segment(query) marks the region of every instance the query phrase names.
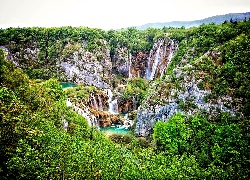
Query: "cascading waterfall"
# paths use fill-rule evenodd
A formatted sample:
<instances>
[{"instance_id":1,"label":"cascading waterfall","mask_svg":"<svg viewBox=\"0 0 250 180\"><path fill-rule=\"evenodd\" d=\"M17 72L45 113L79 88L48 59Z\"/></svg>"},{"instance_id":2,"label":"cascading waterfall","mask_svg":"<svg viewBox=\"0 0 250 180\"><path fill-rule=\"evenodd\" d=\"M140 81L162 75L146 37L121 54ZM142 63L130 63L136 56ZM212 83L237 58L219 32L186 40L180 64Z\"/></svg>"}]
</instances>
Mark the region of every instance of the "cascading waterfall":
<instances>
[{"instance_id":1,"label":"cascading waterfall","mask_svg":"<svg viewBox=\"0 0 250 180\"><path fill-rule=\"evenodd\" d=\"M92 99L91 101L92 105L93 108L97 110L99 109L97 103L97 102L94 95L91 95Z\"/></svg>"},{"instance_id":2,"label":"cascading waterfall","mask_svg":"<svg viewBox=\"0 0 250 180\"><path fill-rule=\"evenodd\" d=\"M88 121L88 125L90 126L94 126L98 128L99 130L100 126L99 128L99 123L96 117L92 114L91 113L89 110L89 108L82 104L83 109L75 105L68 99L67 98L66 105L74 108L72 109L78 113L78 114L82 116ZM67 128L68 127L68 123L65 119L63 122L64 124L63 128Z\"/></svg>"},{"instance_id":3,"label":"cascading waterfall","mask_svg":"<svg viewBox=\"0 0 250 180\"><path fill-rule=\"evenodd\" d=\"M72 104L69 98L66 100L66 105L71 107L72 105Z\"/></svg>"},{"instance_id":4,"label":"cascading waterfall","mask_svg":"<svg viewBox=\"0 0 250 180\"><path fill-rule=\"evenodd\" d=\"M110 89L106 89L103 91L105 91L108 97L108 102L109 104L112 100L113 95L111 90Z\"/></svg>"},{"instance_id":5,"label":"cascading waterfall","mask_svg":"<svg viewBox=\"0 0 250 180\"><path fill-rule=\"evenodd\" d=\"M113 94L111 90L109 89L107 89L105 90L109 98L108 100L109 106L108 112L112 114L118 114L118 106L117 99L112 100L113 96Z\"/></svg>"},{"instance_id":6,"label":"cascading waterfall","mask_svg":"<svg viewBox=\"0 0 250 180\"><path fill-rule=\"evenodd\" d=\"M170 53L170 54L168 58L167 67L169 65L172 60L173 55L175 51L174 44L175 46L175 44L173 40L171 40Z\"/></svg>"},{"instance_id":7,"label":"cascading waterfall","mask_svg":"<svg viewBox=\"0 0 250 180\"><path fill-rule=\"evenodd\" d=\"M101 95L98 95L98 99L99 103L98 110L103 111L102 100L100 96Z\"/></svg>"},{"instance_id":8,"label":"cascading waterfall","mask_svg":"<svg viewBox=\"0 0 250 180\"><path fill-rule=\"evenodd\" d=\"M172 60L173 55L175 51L175 47L174 49L175 44L173 40L171 40L170 51L170 53L168 59L167 64L164 68L161 73L161 77L162 77L166 69ZM166 53L166 50L165 51Z\"/></svg>"},{"instance_id":9,"label":"cascading waterfall","mask_svg":"<svg viewBox=\"0 0 250 180\"><path fill-rule=\"evenodd\" d=\"M124 117L125 121L124 119L123 125L119 128L123 128L127 129L133 126L134 123L133 120L129 120L128 115L129 114L125 114Z\"/></svg>"},{"instance_id":10,"label":"cascading waterfall","mask_svg":"<svg viewBox=\"0 0 250 180\"><path fill-rule=\"evenodd\" d=\"M146 70L146 79L151 80L155 79L154 78L155 73L158 65L161 60L161 52L162 54L161 48L163 44L164 40L161 39L159 42L155 43L153 48L150 52L150 55L148 59L148 66ZM151 63L153 54L152 51L157 47L158 47L155 54L155 58L153 60L153 64L151 68Z\"/></svg>"},{"instance_id":11,"label":"cascading waterfall","mask_svg":"<svg viewBox=\"0 0 250 180\"><path fill-rule=\"evenodd\" d=\"M148 58L147 67L145 75L145 78L149 80L153 80L156 76L158 77L162 77L165 71L168 67L171 61L177 46L175 42L172 40L159 39L154 45L150 52L150 54Z\"/></svg>"},{"instance_id":12,"label":"cascading waterfall","mask_svg":"<svg viewBox=\"0 0 250 180\"><path fill-rule=\"evenodd\" d=\"M118 106L117 99L115 99L109 103L109 112L112 114L118 114Z\"/></svg>"}]
</instances>

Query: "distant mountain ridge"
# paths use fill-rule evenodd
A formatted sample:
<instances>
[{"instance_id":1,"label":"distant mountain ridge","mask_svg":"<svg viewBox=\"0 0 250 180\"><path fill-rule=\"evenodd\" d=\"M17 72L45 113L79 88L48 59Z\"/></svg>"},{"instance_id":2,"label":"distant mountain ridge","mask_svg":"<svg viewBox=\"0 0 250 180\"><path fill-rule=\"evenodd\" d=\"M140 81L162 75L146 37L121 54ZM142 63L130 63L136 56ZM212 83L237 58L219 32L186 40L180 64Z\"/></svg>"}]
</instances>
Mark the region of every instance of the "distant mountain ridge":
<instances>
[{"instance_id":1,"label":"distant mountain ridge","mask_svg":"<svg viewBox=\"0 0 250 180\"><path fill-rule=\"evenodd\" d=\"M167 22L149 23L140 26L136 26L136 28L140 30L144 30L150 27L155 28L163 28L164 26L167 27L179 27L179 28L183 26L186 28L192 27L194 26L198 26L202 24L207 24L211 23L220 24L224 22L225 21L230 21L231 19L234 21L241 21L245 19L245 18L248 19L250 18L250 12L245 12L247 13L231 13L223 15L218 15L214 16L199 20L189 21L177 21Z\"/></svg>"}]
</instances>

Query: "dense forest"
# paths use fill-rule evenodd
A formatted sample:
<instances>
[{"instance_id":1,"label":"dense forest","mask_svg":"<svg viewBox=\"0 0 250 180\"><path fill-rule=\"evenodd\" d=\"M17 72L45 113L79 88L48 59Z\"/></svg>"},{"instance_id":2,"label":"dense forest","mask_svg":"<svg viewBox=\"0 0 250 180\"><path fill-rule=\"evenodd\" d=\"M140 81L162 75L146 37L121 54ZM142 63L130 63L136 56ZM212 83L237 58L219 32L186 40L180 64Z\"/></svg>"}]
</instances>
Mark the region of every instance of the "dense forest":
<instances>
[{"instance_id":1,"label":"dense forest","mask_svg":"<svg viewBox=\"0 0 250 180\"><path fill-rule=\"evenodd\" d=\"M217 25L213 23L187 29L166 27L159 29L149 28L145 30L138 30L134 28L123 29L118 31L112 30L107 31L83 27L39 28L16 28L0 29L0 109L0 159L0 179L250 179L250 150L249 146L250 110L250 19L239 22L227 22ZM102 63L107 56L111 58L112 69L103 68L101 80L115 89L122 84L126 87L119 92L123 102L135 98L136 106L147 110L147 106L158 104L167 104L170 97L176 98L183 89L183 85L188 77L199 79L198 88L205 91L210 92L204 98L204 102L215 102L219 99L227 99L222 108L231 110L225 111L218 109L209 112L204 109L199 109L193 99L177 102L179 111L165 121L157 120L150 135L144 137L134 133L136 127L132 127L132 133L119 136L106 136L94 126L89 126L88 121L66 104L66 100L70 98L79 103L86 104L93 93L104 96L99 88L82 82L78 87L67 90L62 89L60 82L69 80L58 63L66 61L77 50L90 53L93 61ZM172 39L178 46L169 65L163 75L150 80L132 74L130 78L119 71L118 67L117 52L125 48L124 57L129 54L136 55L142 52L149 52L158 39ZM136 125L138 115L132 115ZM64 128L64 121L68 121L68 128ZM178 75L179 69L187 75Z\"/></svg>"}]
</instances>

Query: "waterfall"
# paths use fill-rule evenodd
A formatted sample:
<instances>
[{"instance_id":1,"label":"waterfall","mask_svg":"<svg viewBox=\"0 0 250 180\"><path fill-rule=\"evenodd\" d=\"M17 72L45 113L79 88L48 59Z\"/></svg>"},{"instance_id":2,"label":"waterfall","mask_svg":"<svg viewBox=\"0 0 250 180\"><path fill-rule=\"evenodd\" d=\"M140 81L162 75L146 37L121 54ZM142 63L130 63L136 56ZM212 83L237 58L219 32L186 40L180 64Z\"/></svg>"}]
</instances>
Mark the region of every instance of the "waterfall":
<instances>
[{"instance_id":1,"label":"waterfall","mask_svg":"<svg viewBox=\"0 0 250 180\"><path fill-rule=\"evenodd\" d=\"M153 48L150 52L150 55L148 59L148 66L146 70L146 78L149 80L153 80L154 78L155 73L158 66L159 62L161 62L161 52L162 54L161 48L163 44L164 40L161 39L161 40L156 43L155 43ZM152 52L157 46L157 49L154 57L152 53ZM153 64L151 68L151 61L153 60ZM154 59L152 59L153 57Z\"/></svg>"},{"instance_id":2,"label":"waterfall","mask_svg":"<svg viewBox=\"0 0 250 180\"><path fill-rule=\"evenodd\" d=\"M91 95L92 99L91 103L94 109L98 110L99 109L97 103L97 102L94 95Z\"/></svg>"},{"instance_id":3,"label":"waterfall","mask_svg":"<svg viewBox=\"0 0 250 180\"><path fill-rule=\"evenodd\" d=\"M107 89L105 90L109 98L108 100L109 106L108 112L112 114L118 114L118 106L117 99L112 100L113 96L113 94L111 90L109 89Z\"/></svg>"},{"instance_id":4,"label":"waterfall","mask_svg":"<svg viewBox=\"0 0 250 180\"><path fill-rule=\"evenodd\" d=\"M174 49L175 44L173 40L171 40L170 53L170 54L168 58L167 67L169 65L172 60L173 55L175 51L175 47Z\"/></svg>"},{"instance_id":5,"label":"waterfall","mask_svg":"<svg viewBox=\"0 0 250 180\"><path fill-rule=\"evenodd\" d=\"M128 115L128 113L124 115L124 119L125 119L123 123L123 126L120 127L123 128L127 129L133 126L134 122L131 120L129 120Z\"/></svg>"},{"instance_id":6,"label":"waterfall","mask_svg":"<svg viewBox=\"0 0 250 180\"><path fill-rule=\"evenodd\" d=\"M109 112L112 114L118 114L118 106L117 99L115 99L109 103Z\"/></svg>"},{"instance_id":7,"label":"waterfall","mask_svg":"<svg viewBox=\"0 0 250 180\"><path fill-rule=\"evenodd\" d=\"M110 89L106 89L103 91L105 91L109 99L108 98L108 102L109 104L112 100L113 94L111 90Z\"/></svg>"},{"instance_id":8,"label":"waterfall","mask_svg":"<svg viewBox=\"0 0 250 180\"><path fill-rule=\"evenodd\" d=\"M98 110L103 111L102 100L99 94L98 96L99 106Z\"/></svg>"},{"instance_id":9,"label":"waterfall","mask_svg":"<svg viewBox=\"0 0 250 180\"><path fill-rule=\"evenodd\" d=\"M176 43L172 40L159 39L157 42L155 42L153 47L150 52L150 54L148 58L147 67L146 71L145 78L149 80L153 80L156 76L158 77L162 77L165 71L168 67L172 60L172 58L176 49Z\"/></svg>"},{"instance_id":10,"label":"waterfall","mask_svg":"<svg viewBox=\"0 0 250 180\"><path fill-rule=\"evenodd\" d=\"M84 117L87 121L89 126L94 126L98 128L99 130L99 123L96 117L92 114L91 113L89 110L89 108L82 104L83 109L75 105L71 102L69 101L71 100L67 99L66 104L68 106L72 106L74 111L75 111L80 115ZM63 122L64 124L63 128L66 129L68 127L68 123L65 119Z\"/></svg>"},{"instance_id":11,"label":"waterfall","mask_svg":"<svg viewBox=\"0 0 250 180\"><path fill-rule=\"evenodd\" d=\"M172 60L173 55L175 51L175 47L174 49L175 44L173 40L171 40L170 51L170 55L169 53L167 64L164 68L161 73L161 77L162 77L164 73L166 68L168 68L168 66ZM165 51L166 53L166 50Z\"/></svg>"},{"instance_id":12,"label":"waterfall","mask_svg":"<svg viewBox=\"0 0 250 180\"><path fill-rule=\"evenodd\" d=\"M69 97L66 102L67 107L68 106L72 106L72 102L71 104Z\"/></svg>"}]
</instances>

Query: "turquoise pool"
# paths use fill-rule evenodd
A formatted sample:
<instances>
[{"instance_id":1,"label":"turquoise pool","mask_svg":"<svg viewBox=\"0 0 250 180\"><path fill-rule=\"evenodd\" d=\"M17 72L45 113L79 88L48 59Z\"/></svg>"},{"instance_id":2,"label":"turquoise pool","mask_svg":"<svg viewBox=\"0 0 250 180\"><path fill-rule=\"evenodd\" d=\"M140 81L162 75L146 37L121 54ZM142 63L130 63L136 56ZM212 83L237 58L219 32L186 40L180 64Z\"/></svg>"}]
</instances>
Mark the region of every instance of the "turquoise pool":
<instances>
[{"instance_id":1,"label":"turquoise pool","mask_svg":"<svg viewBox=\"0 0 250 180\"><path fill-rule=\"evenodd\" d=\"M104 128L100 128L100 131L106 134L126 134L130 132L130 131L129 129L125 129L122 125L111 125L113 126L109 126Z\"/></svg>"},{"instance_id":2,"label":"turquoise pool","mask_svg":"<svg viewBox=\"0 0 250 180\"><path fill-rule=\"evenodd\" d=\"M71 82L62 82L60 83L63 89L65 88L72 87L76 87L77 85Z\"/></svg>"}]
</instances>

